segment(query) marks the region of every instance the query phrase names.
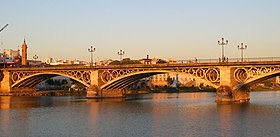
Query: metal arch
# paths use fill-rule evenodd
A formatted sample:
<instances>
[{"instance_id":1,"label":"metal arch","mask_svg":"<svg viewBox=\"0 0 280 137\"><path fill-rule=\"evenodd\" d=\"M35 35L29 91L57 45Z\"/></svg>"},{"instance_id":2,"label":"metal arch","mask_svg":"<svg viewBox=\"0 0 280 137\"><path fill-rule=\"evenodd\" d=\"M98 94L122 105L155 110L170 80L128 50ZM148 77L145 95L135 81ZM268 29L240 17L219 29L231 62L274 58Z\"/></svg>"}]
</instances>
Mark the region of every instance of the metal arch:
<instances>
[{"instance_id":1,"label":"metal arch","mask_svg":"<svg viewBox=\"0 0 280 137\"><path fill-rule=\"evenodd\" d=\"M234 75L233 76L236 81L240 83L246 81L248 78L249 80L248 70L244 68L237 68L236 70L235 68Z\"/></svg>"},{"instance_id":2,"label":"metal arch","mask_svg":"<svg viewBox=\"0 0 280 137\"><path fill-rule=\"evenodd\" d=\"M183 70L179 72L172 70L147 70L141 71L134 73L130 73L111 80L107 82L105 81L103 81L105 84L101 86L101 89L107 89L116 88L118 84L122 84L124 82L125 84L125 79L129 79L138 75L144 75L143 77L136 78L137 80L150 76L151 73L152 75L165 73L174 72L181 74L186 75L190 77L195 78L200 81L203 82L208 85L212 86L216 88L218 87L217 83L219 83L220 78L219 74L219 69L217 68L210 68L209 71L205 71L205 68L201 68L200 72L197 76L196 72L198 72L198 68L195 69L195 74L191 73L193 74L185 73ZM110 75L108 71L104 71L105 72L102 72L101 80L104 76L105 78L104 73L106 73L106 78L109 74ZM208 73L208 75L212 75L214 76L213 78L208 80L206 77ZM214 74L211 74L210 69L215 72L215 76ZM148 75L145 75L146 73ZM204 74L201 74L202 73ZM215 83L217 84L214 84Z\"/></svg>"},{"instance_id":3,"label":"metal arch","mask_svg":"<svg viewBox=\"0 0 280 137\"><path fill-rule=\"evenodd\" d=\"M25 77L20 78L19 80L14 82L11 87L15 87L22 82L31 78L34 77L41 75L50 75L63 76L73 79L79 82L87 87L91 86L90 85L90 83L87 83L81 80L76 78L77 77L70 76L62 73L52 72L45 72L41 73L43 72L39 72L32 75L29 75Z\"/></svg>"},{"instance_id":4,"label":"metal arch","mask_svg":"<svg viewBox=\"0 0 280 137\"><path fill-rule=\"evenodd\" d=\"M136 82L139 80L139 78L131 79L128 81L123 82L121 85L118 86L117 88L125 88L128 87L130 85ZM153 76L154 74L151 74L145 77L150 77L150 76ZM144 78L144 77L140 77L140 79ZM130 83L132 83L130 84ZM156 74L155 75L156 75Z\"/></svg>"},{"instance_id":5,"label":"metal arch","mask_svg":"<svg viewBox=\"0 0 280 137\"><path fill-rule=\"evenodd\" d=\"M246 81L237 85L233 88L235 90L240 88L241 86L242 85L246 85L250 87L251 86L262 81L272 78L276 76L280 75L280 70L276 70L278 71L271 72L261 75L257 76Z\"/></svg>"},{"instance_id":6,"label":"metal arch","mask_svg":"<svg viewBox=\"0 0 280 137\"><path fill-rule=\"evenodd\" d=\"M208 70L206 71L204 76L206 80L214 83L219 82L220 78L220 74L218 69L216 68L208 68L210 69L206 69Z\"/></svg>"},{"instance_id":7,"label":"metal arch","mask_svg":"<svg viewBox=\"0 0 280 137\"><path fill-rule=\"evenodd\" d=\"M130 74L139 72L144 71L146 70L141 70L137 68L135 69L128 69L130 70L119 69L113 70L115 69L103 70L103 72L101 72L101 80L103 83L107 83L113 80L123 76L125 75L129 75Z\"/></svg>"},{"instance_id":8,"label":"metal arch","mask_svg":"<svg viewBox=\"0 0 280 137\"><path fill-rule=\"evenodd\" d=\"M276 73L278 73L280 70L280 66L269 66L263 67L265 66L258 66L248 67L244 66L246 67L242 67L236 68L236 70L234 72L234 79L239 83L248 83L246 82L251 81L269 75Z\"/></svg>"},{"instance_id":9,"label":"metal arch","mask_svg":"<svg viewBox=\"0 0 280 137\"><path fill-rule=\"evenodd\" d=\"M101 72L100 73L101 81L105 84L119 78L120 77L127 75L132 74L139 72L156 71L164 71L182 73L193 75L194 77L198 77L207 81L209 81L213 83L219 83L220 81L220 71L218 67L184 67L168 68L169 67L162 69L150 69L152 68L141 69L135 68L137 69L132 69L124 70L120 69L114 70L115 69L104 70ZM126 73L121 73L124 71L126 71Z\"/></svg>"},{"instance_id":10,"label":"metal arch","mask_svg":"<svg viewBox=\"0 0 280 137\"><path fill-rule=\"evenodd\" d=\"M130 73L126 75L122 76L119 77L108 82L101 86L101 89L103 89L108 86L111 85L111 84L123 79L123 78L132 77L138 75L146 74L153 73L159 73L157 74L166 73L170 72L165 70L162 70L158 71L142 71L134 73Z\"/></svg>"},{"instance_id":11,"label":"metal arch","mask_svg":"<svg viewBox=\"0 0 280 137\"><path fill-rule=\"evenodd\" d=\"M39 76L35 76L25 80L18 84L17 87L34 87L39 84L45 80L49 79L49 78L57 76L58 75L37 75Z\"/></svg>"},{"instance_id":12,"label":"metal arch","mask_svg":"<svg viewBox=\"0 0 280 137\"><path fill-rule=\"evenodd\" d=\"M107 89L118 89L123 88L135 82L136 81L141 79L147 77L158 74L162 74L163 73L153 72L155 73L151 73L139 74L128 77L125 77L119 80L114 82L115 83L112 83L106 87L103 88Z\"/></svg>"},{"instance_id":13,"label":"metal arch","mask_svg":"<svg viewBox=\"0 0 280 137\"><path fill-rule=\"evenodd\" d=\"M135 75L137 76L127 77L126 77L115 82L109 85L107 85L109 86L104 88L107 89L118 89L119 86L123 84L128 82L129 80L130 82L133 78L133 80L136 79L140 80L142 78L138 76L141 76L139 75Z\"/></svg>"},{"instance_id":14,"label":"metal arch","mask_svg":"<svg viewBox=\"0 0 280 137\"><path fill-rule=\"evenodd\" d=\"M39 80L35 82L30 84L29 87L36 87L36 86L44 81L48 80L49 79L53 77L50 76L45 76L47 77L43 77L39 79Z\"/></svg>"},{"instance_id":15,"label":"metal arch","mask_svg":"<svg viewBox=\"0 0 280 137\"><path fill-rule=\"evenodd\" d=\"M211 86L215 88L218 88L219 84L218 86L218 80L215 85L215 82L209 81L203 77L198 77L194 75L189 74L182 72L177 73L180 75L180 74L183 75L188 76L186 77L194 78L198 81L200 81L207 85Z\"/></svg>"},{"instance_id":16,"label":"metal arch","mask_svg":"<svg viewBox=\"0 0 280 137\"><path fill-rule=\"evenodd\" d=\"M10 77L12 84L14 84L21 80L26 78L27 77L40 74L54 74L71 78L76 80L82 83L86 83L88 84L86 85L90 85L91 81L90 76L92 72L91 71L81 70L75 71L77 70L63 70L45 71L31 71L27 70L29 71L11 71L11 77ZM83 84L85 85L87 84Z\"/></svg>"}]
</instances>

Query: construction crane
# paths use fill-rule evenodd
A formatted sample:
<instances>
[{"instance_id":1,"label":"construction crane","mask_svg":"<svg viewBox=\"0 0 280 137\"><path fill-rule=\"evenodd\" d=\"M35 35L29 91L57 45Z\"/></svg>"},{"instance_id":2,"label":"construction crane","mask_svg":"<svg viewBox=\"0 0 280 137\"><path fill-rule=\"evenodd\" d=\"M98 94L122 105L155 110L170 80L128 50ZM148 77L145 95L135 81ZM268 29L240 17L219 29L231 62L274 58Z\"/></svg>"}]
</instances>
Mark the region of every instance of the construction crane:
<instances>
[{"instance_id":1,"label":"construction crane","mask_svg":"<svg viewBox=\"0 0 280 137\"><path fill-rule=\"evenodd\" d=\"M4 30L8 25L7 23L1 30L0 28L0 32Z\"/></svg>"}]
</instances>

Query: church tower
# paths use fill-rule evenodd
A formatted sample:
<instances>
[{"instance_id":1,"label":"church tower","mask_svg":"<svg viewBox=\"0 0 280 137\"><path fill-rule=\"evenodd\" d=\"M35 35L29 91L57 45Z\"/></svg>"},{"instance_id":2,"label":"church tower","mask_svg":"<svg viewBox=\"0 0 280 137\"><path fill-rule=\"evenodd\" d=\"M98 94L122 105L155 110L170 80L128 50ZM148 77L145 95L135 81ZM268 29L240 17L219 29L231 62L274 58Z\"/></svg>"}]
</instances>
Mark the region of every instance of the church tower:
<instances>
[{"instance_id":1,"label":"church tower","mask_svg":"<svg viewBox=\"0 0 280 137\"><path fill-rule=\"evenodd\" d=\"M24 41L22 45L22 65L27 65L27 45L25 39L24 40Z\"/></svg>"}]
</instances>

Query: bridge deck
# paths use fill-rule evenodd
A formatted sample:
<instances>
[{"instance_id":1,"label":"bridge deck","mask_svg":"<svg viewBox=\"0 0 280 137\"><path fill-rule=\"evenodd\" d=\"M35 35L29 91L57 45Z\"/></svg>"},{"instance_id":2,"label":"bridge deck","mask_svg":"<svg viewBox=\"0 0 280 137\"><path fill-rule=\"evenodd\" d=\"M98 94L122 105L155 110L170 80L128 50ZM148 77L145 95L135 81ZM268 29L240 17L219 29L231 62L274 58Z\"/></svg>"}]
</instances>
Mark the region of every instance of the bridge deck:
<instances>
[{"instance_id":1,"label":"bridge deck","mask_svg":"<svg viewBox=\"0 0 280 137\"><path fill-rule=\"evenodd\" d=\"M210 63L173 63L167 64L169 63L163 64L134 64L118 65L98 66L62 66L64 65L58 66L38 67L28 67L8 68L3 68L0 70L17 71L25 71L44 70L79 70L86 69L84 70L93 69L119 69L124 68L122 69L129 68L156 68L175 67L201 67L220 66L246 66L251 65L249 66L259 65L257 66L264 65L280 65L280 61L252 61L250 62L223 62L217 63L218 62Z\"/></svg>"}]
</instances>

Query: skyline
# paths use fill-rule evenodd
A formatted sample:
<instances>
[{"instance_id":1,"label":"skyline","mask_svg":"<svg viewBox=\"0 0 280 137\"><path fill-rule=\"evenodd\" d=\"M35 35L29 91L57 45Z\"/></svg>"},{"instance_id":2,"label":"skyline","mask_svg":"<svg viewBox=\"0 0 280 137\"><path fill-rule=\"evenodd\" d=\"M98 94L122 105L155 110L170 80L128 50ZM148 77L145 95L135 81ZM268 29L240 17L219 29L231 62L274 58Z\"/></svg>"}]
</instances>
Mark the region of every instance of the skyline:
<instances>
[{"instance_id":1,"label":"skyline","mask_svg":"<svg viewBox=\"0 0 280 137\"><path fill-rule=\"evenodd\" d=\"M113 59L119 59L118 50L125 50L125 56L134 59L145 58L148 53L152 59L154 57L164 58L181 59L208 58L216 59L221 57L221 46L216 42L222 38L230 41L225 47L225 56L231 58L236 58L240 57L240 50L236 47L242 43L249 46L244 52L244 58L251 57L276 57L279 55L274 51L280 50L280 43L277 38L280 33L278 25L280 21L278 14L280 10L277 6L280 4L280 1L273 0L263 1L259 0L235 1L230 1L214 0L210 1L180 0L171 1L167 0L141 1L133 1L125 0L115 1L111 0L101 1L74 1L76 0L46 1L42 0L36 1L29 0L25 1L3 1L0 10L2 14L0 21L1 28L6 24L10 25L0 33L1 43L0 52L4 49L17 49L23 42L25 36L28 47L28 58L31 59L36 53L41 61L48 57L52 57L56 59L71 59L90 60L90 54L87 49L91 46L96 48L94 55L94 60Z\"/></svg>"}]
</instances>

